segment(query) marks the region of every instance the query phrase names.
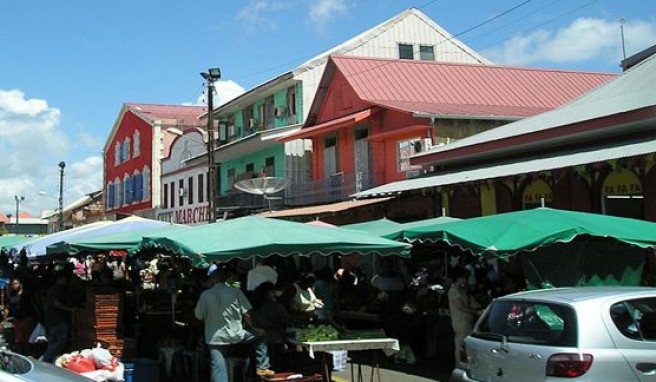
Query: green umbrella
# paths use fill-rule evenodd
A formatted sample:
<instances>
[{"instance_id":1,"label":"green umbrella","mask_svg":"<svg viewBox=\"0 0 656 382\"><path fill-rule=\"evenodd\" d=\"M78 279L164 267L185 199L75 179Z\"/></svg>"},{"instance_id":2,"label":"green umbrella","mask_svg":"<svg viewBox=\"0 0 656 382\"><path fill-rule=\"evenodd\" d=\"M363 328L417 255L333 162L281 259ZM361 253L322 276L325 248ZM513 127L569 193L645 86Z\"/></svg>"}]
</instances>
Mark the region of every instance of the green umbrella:
<instances>
[{"instance_id":1,"label":"green umbrella","mask_svg":"<svg viewBox=\"0 0 656 382\"><path fill-rule=\"evenodd\" d=\"M581 235L612 238L619 241L645 248L656 246L656 224L641 220L589 213L543 208L519 211L468 219L431 227L417 228L405 231L407 238L412 241L429 242L444 241L451 245L460 247L478 254L490 253L500 256L510 255L522 251L530 251L545 245L561 242L569 242Z\"/></svg>"},{"instance_id":2,"label":"green umbrella","mask_svg":"<svg viewBox=\"0 0 656 382\"><path fill-rule=\"evenodd\" d=\"M150 235L144 238L142 246L163 248L178 254L190 257L195 266L203 265L208 260L238 258L245 259L259 256L263 257L276 254L284 256L295 255L329 255L334 253L347 254L351 253L408 256L410 245L344 229L320 227L306 224L256 216L248 216L210 224L195 226L188 230L164 235Z\"/></svg>"},{"instance_id":3,"label":"green umbrella","mask_svg":"<svg viewBox=\"0 0 656 382\"><path fill-rule=\"evenodd\" d=\"M134 252L139 249L143 236L152 235L165 235L175 232L181 232L192 228L184 225L170 224L166 225L125 232L114 233L95 237L56 243L51 245L47 246L46 251L47 255L63 253L76 254L82 252L105 252L113 250L124 250L130 253Z\"/></svg>"},{"instance_id":4,"label":"green umbrella","mask_svg":"<svg viewBox=\"0 0 656 382\"><path fill-rule=\"evenodd\" d=\"M447 217L437 217L406 223L398 223L388 219L384 218L372 221L361 223L352 224L340 226L342 228L367 232L373 235L393 240L406 240L405 231L416 228L431 227L442 224L460 220L462 219Z\"/></svg>"},{"instance_id":5,"label":"green umbrella","mask_svg":"<svg viewBox=\"0 0 656 382\"><path fill-rule=\"evenodd\" d=\"M404 225L385 218L375 220L361 223L349 224L340 226L340 228L366 232L375 236L385 237L388 235L398 232Z\"/></svg>"},{"instance_id":6,"label":"green umbrella","mask_svg":"<svg viewBox=\"0 0 656 382\"><path fill-rule=\"evenodd\" d=\"M0 249L9 249L14 246L33 239L36 238L32 236L18 235L4 235L0 237Z\"/></svg>"}]
</instances>

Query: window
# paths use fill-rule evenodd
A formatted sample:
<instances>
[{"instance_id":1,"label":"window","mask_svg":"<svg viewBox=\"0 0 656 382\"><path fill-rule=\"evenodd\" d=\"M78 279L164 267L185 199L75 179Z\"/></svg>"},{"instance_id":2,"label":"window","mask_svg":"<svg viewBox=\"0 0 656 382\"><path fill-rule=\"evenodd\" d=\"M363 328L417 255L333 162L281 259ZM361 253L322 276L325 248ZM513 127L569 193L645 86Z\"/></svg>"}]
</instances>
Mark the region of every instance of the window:
<instances>
[{"instance_id":1,"label":"window","mask_svg":"<svg viewBox=\"0 0 656 382\"><path fill-rule=\"evenodd\" d=\"M198 203L203 203L204 201L204 189L205 191L204 184L204 174L199 174L198 177Z\"/></svg>"},{"instance_id":2,"label":"window","mask_svg":"<svg viewBox=\"0 0 656 382\"><path fill-rule=\"evenodd\" d=\"M135 172L133 176L133 202L141 202L143 199L143 177L139 172Z\"/></svg>"},{"instance_id":3,"label":"window","mask_svg":"<svg viewBox=\"0 0 656 382\"><path fill-rule=\"evenodd\" d=\"M133 200L133 194L134 196L133 189L133 178L128 176L125 180L126 204L131 204Z\"/></svg>"},{"instance_id":4,"label":"window","mask_svg":"<svg viewBox=\"0 0 656 382\"><path fill-rule=\"evenodd\" d=\"M479 323L478 330L472 335L477 338L489 339L497 341L504 336L508 342L531 344L538 344L568 347L577 347L577 323L575 311L570 307L556 304L522 301L506 301L494 302Z\"/></svg>"},{"instance_id":5,"label":"window","mask_svg":"<svg viewBox=\"0 0 656 382\"><path fill-rule=\"evenodd\" d=\"M246 164L245 168L245 172L251 172L251 174L254 170L254 165L253 163L249 163L247 164Z\"/></svg>"},{"instance_id":6,"label":"window","mask_svg":"<svg viewBox=\"0 0 656 382\"><path fill-rule=\"evenodd\" d=\"M188 204L193 204L194 202L194 186L193 177L189 177L188 180L188 188L187 192L188 200Z\"/></svg>"},{"instance_id":7,"label":"window","mask_svg":"<svg viewBox=\"0 0 656 382\"><path fill-rule=\"evenodd\" d=\"M266 98L265 103L265 112L264 110L265 119L263 119L264 124L266 129L269 129L274 127L275 114L274 111L274 98L275 97L271 96Z\"/></svg>"},{"instance_id":8,"label":"window","mask_svg":"<svg viewBox=\"0 0 656 382\"><path fill-rule=\"evenodd\" d=\"M116 142L114 148L114 166L118 166L121 162L121 146L119 142Z\"/></svg>"},{"instance_id":9,"label":"window","mask_svg":"<svg viewBox=\"0 0 656 382\"><path fill-rule=\"evenodd\" d=\"M431 46L420 45L420 50L419 48L420 54L420 60L433 61L435 61L434 48L435 47Z\"/></svg>"},{"instance_id":10,"label":"window","mask_svg":"<svg viewBox=\"0 0 656 382\"><path fill-rule=\"evenodd\" d=\"M114 187L113 183L109 183L107 187L107 207L108 209L112 209L114 206Z\"/></svg>"},{"instance_id":11,"label":"window","mask_svg":"<svg viewBox=\"0 0 656 382\"><path fill-rule=\"evenodd\" d=\"M275 177L275 158L273 157L269 157L265 159L265 168L263 169L266 176L271 177Z\"/></svg>"},{"instance_id":12,"label":"window","mask_svg":"<svg viewBox=\"0 0 656 382\"><path fill-rule=\"evenodd\" d=\"M185 189L184 186L184 179L179 179L178 184L179 182L178 198L179 206L183 206L184 204Z\"/></svg>"},{"instance_id":13,"label":"window","mask_svg":"<svg viewBox=\"0 0 656 382\"><path fill-rule=\"evenodd\" d=\"M256 122L255 124L253 106L251 105L243 110L242 115L243 120L243 124L245 135L249 135L255 132Z\"/></svg>"},{"instance_id":14,"label":"window","mask_svg":"<svg viewBox=\"0 0 656 382\"><path fill-rule=\"evenodd\" d=\"M170 208L174 208L175 206L175 182L170 182L170 192L169 194Z\"/></svg>"},{"instance_id":15,"label":"window","mask_svg":"<svg viewBox=\"0 0 656 382\"><path fill-rule=\"evenodd\" d=\"M135 158L140 156L140 133L137 129L133 135L133 157L135 157Z\"/></svg>"},{"instance_id":16,"label":"window","mask_svg":"<svg viewBox=\"0 0 656 382\"><path fill-rule=\"evenodd\" d=\"M168 200L169 190L169 186L168 184L164 184L163 201L163 208L168 208Z\"/></svg>"},{"instance_id":17,"label":"window","mask_svg":"<svg viewBox=\"0 0 656 382\"><path fill-rule=\"evenodd\" d=\"M645 299L630 300L614 304L610 309L610 315L617 329L626 337L637 340L656 341L656 298L643 298Z\"/></svg>"},{"instance_id":18,"label":"window","mask_svg":"<svg viewBox=\"0 0 656 382\"><path fill-rule=\"evenodd\" d=\"M399 59L407 59L411 60L414 59L413 46L414 45L406 44L400 44L398 45L399 49Z\"/></svg>"},{"instance_id":19,"label":"window","mask_svg":"<svg viewBox=\"0 0 656 382\"><path fill-rule=\"evenodd\" d=\"M142 173L142 182L143 186L142 195L142 201L146 201L150 200L150 170L148 166L145 166Z\"/></svg>"},{"instance_id":20,"label":"window","mask_svg":"<svg viewBox=\"0 0 656 382\"><path fill-rule=\"evenodd\" d=\"M123 161L126 161L130 160L130 153L131 145L131 141L129 137L126 137L123 146L124 152L123 157Z\"/></svg>"},{"instance_id":21,"label":"window","mask_svg":"<svg viewBox=\"0 0 656 382\"><path fill-rule=\"evenodd\" d=\"M120 207L122 203L122 194L121 183L119 179L117 178L116 177L113 183L114 185L113 190L114 188L114 208Z\"/></svg>"},{"instance_id":22,"label":"window","mask_svg":"<svg viewBox=\"0 0 656 382\"><path fill-rule=\"evenodd\" d=\"M296 118L297 111L296 108L296 99L297 95L296 88L297 87L293 86L289 88L288 87L287 96L287 108L289 112L289 119L290 117L289 123L291 124L296 123L298 122Z\"/></svg>"},{"instance_id":23,"label":"window","mask_svg":"<svg viewBox=\"0 0 656 382\"><path fill-rule=\"evenodd\" d=\"M227 172L228 190L232 190L234 188L235 180L235 169L229 169Z\"/></svg>"},{"instance_id":24,"label":"window","mask_svg":"<svg viewBox=\"0 0 656 382\"><path fill-rule=\"evenodd\" d=\"M118 184L119 185L118 190L119 199L118 202L118 207L121 207L124 203L124 185L122 181L119 181Z\"/></svg>"}]
</instances>

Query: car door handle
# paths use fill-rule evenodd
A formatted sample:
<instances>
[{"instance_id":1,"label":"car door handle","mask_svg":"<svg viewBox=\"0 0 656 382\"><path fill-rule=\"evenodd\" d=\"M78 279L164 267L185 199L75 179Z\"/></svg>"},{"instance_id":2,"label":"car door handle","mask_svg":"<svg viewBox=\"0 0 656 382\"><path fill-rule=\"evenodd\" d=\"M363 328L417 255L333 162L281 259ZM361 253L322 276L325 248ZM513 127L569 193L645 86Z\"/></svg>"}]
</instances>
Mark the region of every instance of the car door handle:
<instances>
[{"instance_id":1,"label":"car door handle","mask_svg":"<svg viewBox=\"0 0 656 382\"><path fill-rule=\"evenodd\" d=\"M533 353L530 353L528 357L531 359L535 359L539 360L542 359L542 356L539 354L535 352L531 352Z\"/></svg>"},{"instance_id":2,"label":"car door handle","mask_svg":"<svg viewBox=\"0 0 656 382\"><path fill-rule=\"evenodd\" d=\"M637 369L646 375L655 375L656 373L656 363L639 363L635 365Z\"/></svg>"}]
</instances>

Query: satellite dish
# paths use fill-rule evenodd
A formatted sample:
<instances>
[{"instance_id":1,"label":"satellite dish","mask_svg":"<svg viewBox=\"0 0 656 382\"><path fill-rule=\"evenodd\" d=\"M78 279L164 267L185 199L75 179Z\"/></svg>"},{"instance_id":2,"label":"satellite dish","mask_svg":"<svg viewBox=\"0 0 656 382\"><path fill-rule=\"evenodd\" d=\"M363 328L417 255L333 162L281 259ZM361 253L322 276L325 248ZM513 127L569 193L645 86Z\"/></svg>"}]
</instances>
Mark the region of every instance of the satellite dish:
<instances>
[{"instance_id":1,"label":"satellite dish","mask_svg":"<svg viewBox=\"0 0 656 382\"><path fill-rule=\"evenodd\" d=\"M281 199L272 197L269 195L282 191L289 185L290 181L288 178L268 177L259 177L257 178L246 179L236 182L234 186L237 189L250 194L259 195L263 195L264 199L269 201L269 211L271 208L271 199Z\"/></svg>"}]
</instances>

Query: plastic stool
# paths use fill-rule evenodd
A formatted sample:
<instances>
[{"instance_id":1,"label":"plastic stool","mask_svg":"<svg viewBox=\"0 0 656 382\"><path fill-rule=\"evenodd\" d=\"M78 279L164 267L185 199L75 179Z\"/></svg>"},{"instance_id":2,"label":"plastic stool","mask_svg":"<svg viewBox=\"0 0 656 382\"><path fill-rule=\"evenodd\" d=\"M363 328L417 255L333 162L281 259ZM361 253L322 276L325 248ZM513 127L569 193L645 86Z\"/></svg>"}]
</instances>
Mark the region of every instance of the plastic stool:
<instances>
[{"instance_id":1,"label":"plastic stool","mask_svg":"<svg viewBox=\"0 0 656 382\"><path fill-rule=\"evenodd\" d=\"M174 346L172 347L163 347L159 349L159 356L160 362L164 361L165 365L165 370L166 374L165 374L167 378L171 377L171 373L173 357L176 353L183 350L183 347Z\"/></svg>"},{"instance_id":2,"label":"plastic stool","mask_svg":"<svg viewBox=\"0 0 656 382\"><path fill-rule=\"evenodd\" d=\"M193 375L193 382L199 382L199 355L197 350L186 350L182 351L183 363L184 371L185 375Z\"/></svg>"},{"instance_id":3,"label":"plastic stool","mask_svg":"<svg viewBox=\"0 0 656 382\"><path fill-rule=\"evenodd\" d=\"M234 377L234 367L241 367L242 371L242 377L241 381L244 382L246 381L248 369L250 362L250 358L245 358L228 357L226 360L226 365L228 373L228 382L235 382Z\"/></svg>"}]
</instances>

